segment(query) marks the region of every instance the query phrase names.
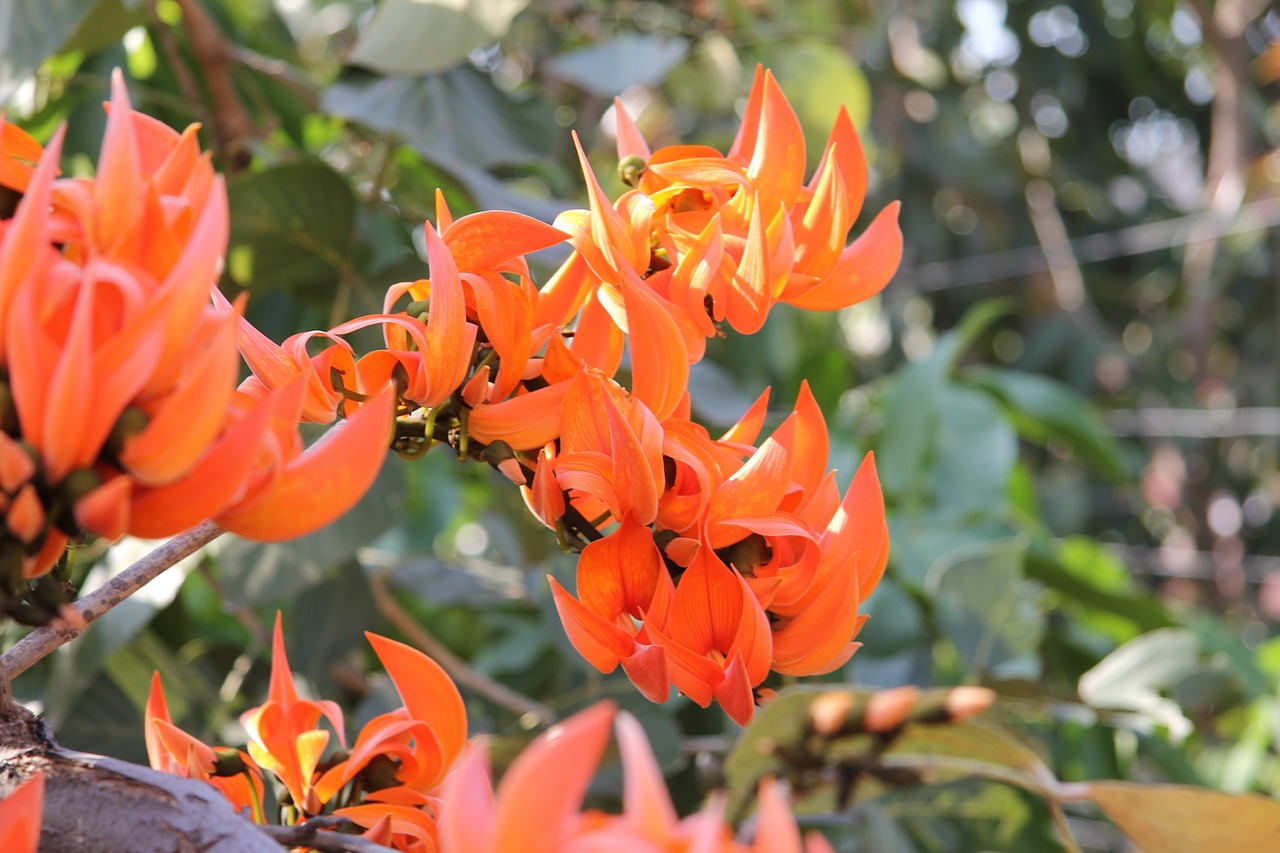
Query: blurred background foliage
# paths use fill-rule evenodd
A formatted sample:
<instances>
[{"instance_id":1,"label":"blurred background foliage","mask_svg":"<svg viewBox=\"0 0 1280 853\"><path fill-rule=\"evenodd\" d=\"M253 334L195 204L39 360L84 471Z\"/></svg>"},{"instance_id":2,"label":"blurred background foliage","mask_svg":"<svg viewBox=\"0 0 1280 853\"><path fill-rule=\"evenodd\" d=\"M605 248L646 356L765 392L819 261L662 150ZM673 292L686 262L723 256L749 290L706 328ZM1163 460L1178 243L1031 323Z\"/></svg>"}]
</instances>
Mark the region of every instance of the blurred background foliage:
<instances>
[{"instance_id":1,"label":"blurred background foliage","mask_svg":"<svg viewBox=\"0 0 1280 853\"><path fill-rule=\"evenodd\" d=\"M871 601L863 648L832 680L872 686L986 684L1002 695L994 713L1062 779L1164 780L1273 795L1280 790L1280 358L1280 198L1280 14L1259 0L788 0L696 0L672 3L590 0L7 0L0 12L0 104L42 139L67 120L69 169L90 169L100 139L109 70L125 67L136 106L176 127L203 122L203 140L229 178L233 226L224 287L250 290L249 317L275 339L379 308L387 284L424 275L421 234L439 186L456 214L503 207L545 218L585 200L568 133L574 128L616 194L612 98L620 97L655 147L679 140L728 147L756 63L773 67L808 132L814 158L841 102L862 129L873 167L867 214L900 198L908 257L883 296L833 315L779 309L759 337L716 339L691 380L696 416L714 427L732 423L765 384L782 412L806 377L828 416L843 486L864 450L875 450L891 515L891 571ZM620 676L601 677L571 651L549 603L545 574L572 578L572 564L503 479L438 452L415 464L390 458L374 492L349 516L303 541L277 546L226 540L169 573L15 684L18 697L43 709L65 745L143 760L141 711L150 671L162 672L175 720L215 743L241 743L237 714L264 697L270 623L283 610L293 667L314 693L342 700L359 722L389 706L391 694L360 636L368 628L456 656L474 730L495 732L508 755L544 722L608 695L641 717L684 810L724 777L733 724L680 698L652 707ZM813 817L843 850L1060 850L1045 803L1014 788L964 778L941 786L872 792L841 813ZM1095 809L1068 806L1067 819L1086 850L1123 850L1125 842ZM82 551L79 568L91 585L147 549L145 542ZM599 796L617 795L618 773L597 780Z\"/></svg>"}]
</instances>

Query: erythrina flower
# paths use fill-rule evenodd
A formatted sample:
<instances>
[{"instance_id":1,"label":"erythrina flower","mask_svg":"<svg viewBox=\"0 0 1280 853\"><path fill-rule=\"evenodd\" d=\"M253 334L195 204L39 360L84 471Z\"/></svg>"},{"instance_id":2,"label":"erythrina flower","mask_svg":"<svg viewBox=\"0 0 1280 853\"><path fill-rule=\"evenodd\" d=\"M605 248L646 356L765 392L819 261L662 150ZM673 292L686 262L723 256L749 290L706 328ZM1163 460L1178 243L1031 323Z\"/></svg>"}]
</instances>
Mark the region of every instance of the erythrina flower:
<instances>
[{"instance_id":1,"label":"erythrina flower","mask_svg":"<svg viewBox=\"0 0 1280 853\"><path fill-rule=\"evenodd\" d=\"M404 644L367 632L367 638L385 667L404 703L403 708L378 716L365 725L348 757L324 773L315 786L319 799L326 802L380 755L393 759L396 765L395 779L403 790L400 794L419 804L426 804L456 761L466 741L467 725L465 708L456 687L446 673L425 654ZM389 786L380 792L384 796L398 789Z\"/></svg>"},{"instance_id":2,"label":"erythrina flower","mask_svg":"<svg viewBox=\"0 0 1280 853\"><path fill-rule=\"evenodd\" d=\"M338 403L312 385L298 390L275 368L272 381L236 394L237 325L259 370L267 347L225 299L212 306L229 230L226 188L196 143L195 126L180 134L131 109L122 76L116 73L96 178L58 178L62 129L43 151L27 135L0 124L0 183L24 193L11 220L0 221L0 365L7 410L0 425L0 504L6 511L0 550L19 557L4 564L28 579L47 571L59 558L69 537L88 531L113 540L126 533L152 537L170 535L210 517L246 536L279 540L310 532L346 511L371 484L385 454L393 419L392 390L380 384L360 388L369 403L344 407L350 420L306 454L295 428L299 419L333 420ZM353 370L348 352L336 344L315 363L313 376ZM288 344L295 359L306 351L303 338Z\"/></svg>"},{"instance_id":3,"label":"erythrina flower","mask_svg":"<svg viewBox=\"0 0 1280 853\"><path fill-rule=\"evenodd\" d=\"M10 853L37 853L40 835L45 783L43 773L36 773L20 785L7 797L0 801L0 849Z\"/></svg>"},{"instance_id":4,"label":"erythrina flower","mask_svg":"<svg viewBox=\"0 0 1280 853\"><path fill-rule=\"evenodd\" d=\"M610 703L600 703L563 722L534 741L513 763L494 794L487 775L485 746L477 745L466 754L446 786L439 836L441 853L561 853L613 853L617 851L671 851L675 853L831 853L832 847L816 832L803 841L785 801L772 779L761 785L759 823L752 845L736 842L723 817L724 799L716 796L700 811L683 819L677 818L656 760L638 721L624 713L615 715ZM622 815L581 810L582 799L607 744L611 722L615 724L623 765L624 786Z\"/></svg>"},{"instance_id":5,"label":"erythrina flower","mask_svg":"<svg viewBox=\"0 0 1280 853\"><path fill-rule=\"evenodd\" d=\"M263 786L261 771L251 758L242 751L225 750L221 753L173 725L164 695L159 672L153 674L144 713L144 728L147 751L151 767L156 770L208 782L220 790L238 812L248 810L255 822L266 822L262 812Z\"/></svg>"},{"instance_id":6,"label":"erythrina flower","mask_svg":"<svg viewBox=\"0 0 1280 853\"><path fill-rule=\"evenodd\" d=\"M273 637L272 665L268 698L264 704L245 712L241 717L241 722L250 738L249 753L260 766L276 775L284 785L296 807L306 814L318 813L323 803L314 790L316 769L329 741L329 732L315 727L322 715L328 719L339 737L343 738L343 717L340 708L331 701L304 700L299 697L289 669L279 615L277 615Z\"/></svg>"}]
</instances>

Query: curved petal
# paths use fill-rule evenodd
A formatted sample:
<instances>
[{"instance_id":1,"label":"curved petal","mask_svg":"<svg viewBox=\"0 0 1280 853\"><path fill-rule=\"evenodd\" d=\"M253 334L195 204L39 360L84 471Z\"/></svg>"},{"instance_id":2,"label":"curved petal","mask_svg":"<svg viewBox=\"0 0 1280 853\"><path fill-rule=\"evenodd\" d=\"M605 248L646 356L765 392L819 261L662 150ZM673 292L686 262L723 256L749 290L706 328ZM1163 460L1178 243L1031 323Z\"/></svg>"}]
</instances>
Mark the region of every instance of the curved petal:
<instances>
[{"instance_id":1,"label":"curved petal","mask_svg":"<svg viewBox=\"0 0 1280 853\"><path fill-rule=\"evenodd\" d=\"M243 509L234 508L218 517L219 524L239 535L261 541L281 541L309 533L331 522L351 508L372 485L385 459L394 418L394 389L388 384L365 403L357 413L330 431L305 453L289 464L269 493Z\"/></svg>"}]
</instances>

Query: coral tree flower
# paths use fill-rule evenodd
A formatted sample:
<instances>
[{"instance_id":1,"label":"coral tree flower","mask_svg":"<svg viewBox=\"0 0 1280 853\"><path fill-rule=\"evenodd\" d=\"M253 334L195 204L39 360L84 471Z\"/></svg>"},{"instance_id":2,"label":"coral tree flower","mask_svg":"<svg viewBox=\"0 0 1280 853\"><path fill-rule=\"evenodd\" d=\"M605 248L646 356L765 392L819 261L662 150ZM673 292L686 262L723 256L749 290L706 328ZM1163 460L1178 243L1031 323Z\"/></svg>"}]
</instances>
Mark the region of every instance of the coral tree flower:
<instances>
[{"instance_id":1,"label":"coral tree flower","mask_svg":"<svg viewBox=\"0 0 1280 853\"><path fill-rule=\"evenodd\" d=\"M220 790L238 812L248 810L256 822L264 822L262 811L263 784L261 771L252 758L242 751L234 751L239 767L228 767L229 762L214 749L172 724L159 673L153 673L144 714L144 733L150 765L153 769L182 777L206 781Z\"/></svg>"},{"instance_id":2,"label":"coral tree flower","mask_svg":"<svg viewBox=\"0 0 1280 853\"><path fill-rule=\"evenodd\" d=\"M15 789L10 795L0 802L0 849L10 853L37 853L40 835L45 783L43 774L37 773Z\"/></svg>"},{"instance_id":3,"label":"coral tree flower","mask_svg":"<svg viewBox=\"0 0 1280 853\"><path fill-rule=\"evenodd\" d=\"M446 786L439 837L441 853L501 853L518 850L528 853L605 853L609 851L697 851L701 853L830 853L832 847L816 833L802 841L793 816L771 779L762 784L759 825L752 845L736 842L723 819L723 799L715 798L702 810L681 820L674 810L656 760L639 723L626 713L615 714L611 704L602 702L570 718L538 738L514 761L494 793L488 776L486 748L480 743L467 752ZM623 811L619 816L581 809L585 792L608 743L611 723L616 729L624 776Z\"/></svg>"},{"instance_id":4,"label":"coral tree flower","mask_svg":"<svg viewBox=\"0 0 1280 853\"><path fill-rule=\"evenodd\" d=\"M60 129L45 150L12 125L0 124L0 184L23 193L13 218L0 222L0 365L7 404L0 441L0 502L6 513L0 548L19 551L21 574L29 579L50 569L69 538L86 530L112 539L127 533L150 537L171 535L211 516L246 536L280 539L315 530L347 510L368 488L381 463L393 416L391 392L380 385L363 388L369 400L324 444L305 454L294 427L301 418L333 420L339 401L311 382L299 394L277 360L264 367L274 352L225 300L212 305L230 228L225 186L197 145L195 125L180 134L131 109L123 77L117 72L95 178L59 178ZM236 392L237 337L252 365L272 378ZM350 354L335 343L315 367L350 371ZM283 351L298 359L306 340L289 341Z\"/></svg>"},{"instance_id":5,"label":"coral tree flower","mask_svg":"<svg viewBox=\"0 0 1280 853\"><path fill-rule=\"evenodd\" d=\"M299 697L290 671L283 639L280 617L278 613L273 635L272 665L268 698L264 704L245 712L240 720L250 738L248 749L251 757L263 768L281 780L297 808L309 814L319 813L323 801L314 790L316 769L329 741L330 732L316 727L321 715L327 719L341 738L343 734L343 716L339 707L331 701L304 700Z\"/></svg>"}]
</instances>

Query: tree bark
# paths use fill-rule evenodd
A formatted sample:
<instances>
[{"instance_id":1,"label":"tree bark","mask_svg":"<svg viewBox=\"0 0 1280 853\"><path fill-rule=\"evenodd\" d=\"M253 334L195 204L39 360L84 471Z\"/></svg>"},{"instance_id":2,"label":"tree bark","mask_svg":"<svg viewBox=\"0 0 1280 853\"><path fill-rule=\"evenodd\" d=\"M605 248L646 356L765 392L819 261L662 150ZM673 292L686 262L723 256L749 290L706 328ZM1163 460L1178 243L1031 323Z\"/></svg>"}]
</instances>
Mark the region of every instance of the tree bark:
<instances>
[{"instance_id":1,"label":"tree bark","mask_svg":"<svg viewBox=\"0 0 1280 853\"><path fill-rule=\"evenodd\" d=\"M66 750L56 744L44 723L20 705L12 705L0 715L0 797L4 797L36 772L44 771L46 784L40 852L52 853L186 853L280 853L282 847L232 810L231 804L212 786L109 758Z\"/></svg>"}]
</instances>

